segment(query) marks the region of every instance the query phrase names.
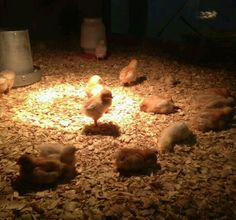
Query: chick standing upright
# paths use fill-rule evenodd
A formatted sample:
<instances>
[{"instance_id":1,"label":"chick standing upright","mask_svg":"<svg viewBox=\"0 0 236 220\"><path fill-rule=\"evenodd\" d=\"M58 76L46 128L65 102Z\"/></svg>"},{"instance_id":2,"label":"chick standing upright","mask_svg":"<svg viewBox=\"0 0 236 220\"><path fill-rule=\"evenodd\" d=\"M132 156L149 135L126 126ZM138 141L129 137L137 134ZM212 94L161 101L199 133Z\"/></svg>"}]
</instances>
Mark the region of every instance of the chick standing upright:
<instances>
[{"instance_id":1,"label":"chick standing upright","mask_svg":"<svg viewBox=\"0 0 236 220\"><path fill-rule=\"evenodd\" d=\"M89 80L87 84L85 89L86 91L87 96L90 97L98 95L103 89L104 88L103 83L103 81L101 77L97 75L93 75Z\"/></svg>"},{"instance_id":2,"label":"chick standing upright","mask_svg":"<svg viewBox=\"0 0 236 220\"><path fill-rule=\"evenodd\" d=\"M84 114L85 114L89 117L91 117L94 121L95 126L98 126L97 122L99 118L101 118L104 112L105 113L107 111L112 104L112 95L111 91L107 89L103 89L100 94L96 95L97 96L92 97L84 104L83 109Z\"/></svg>"},{"instance_id":3,"label":"chick standing upright","mask_svg":"<svg viewBox=\"0 0 236 220\"><path fill-rule=\"evenodd\" d=\"M106 57L107 53L107 48L106 44L104 40L100 40L97 45L95 49L95 54L97 59L104 59Z\"/></svg>"},{"instance_id":4,"label":"chick standing upright","mask_svg":"<svg viewBox=\"0 0 236 220\"><path fill-rule=\"evenodd\" d=\"M129 85L137 80L137 75L136 68L137 70L138 61L136 59L132 59L130 63L121 70L119 74L119 79L122 84L123 85L127 85L127 84Z\"/></svg>"}]
</instances>

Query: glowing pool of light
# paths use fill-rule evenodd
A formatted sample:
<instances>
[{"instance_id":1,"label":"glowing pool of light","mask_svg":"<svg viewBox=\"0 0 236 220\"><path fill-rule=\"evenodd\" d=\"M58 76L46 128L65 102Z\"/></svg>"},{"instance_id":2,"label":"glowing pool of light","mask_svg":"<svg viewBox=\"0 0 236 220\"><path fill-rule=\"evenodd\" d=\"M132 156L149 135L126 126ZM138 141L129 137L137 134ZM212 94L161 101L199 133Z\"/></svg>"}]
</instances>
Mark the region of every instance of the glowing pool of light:
<instances>
[{"instance_id":1,"label":"glowing pool of light","mask_svg":"<svg viewBox=\"0 0 236 220\"><path fill-rule=\"evenodd\" d=\"M15 108L15 112L13 120L46 128L50 127L59 129L72 130L81 129L86 124L93 124L93 120L82 113L81 111L83 104L86 99L85 90L83 85L73 86L69 84L60 84L53 87L30 92L26 98L25 102L21 105ZM121 88L110 88L113 95L113 99L112 106L109 112L103 115L99 122L110 122L118 124L119 126L130 123L137 112L139 112L139 104L141 100L139 96L134 94L127 89Z\"/></svg>"}]
</instances>

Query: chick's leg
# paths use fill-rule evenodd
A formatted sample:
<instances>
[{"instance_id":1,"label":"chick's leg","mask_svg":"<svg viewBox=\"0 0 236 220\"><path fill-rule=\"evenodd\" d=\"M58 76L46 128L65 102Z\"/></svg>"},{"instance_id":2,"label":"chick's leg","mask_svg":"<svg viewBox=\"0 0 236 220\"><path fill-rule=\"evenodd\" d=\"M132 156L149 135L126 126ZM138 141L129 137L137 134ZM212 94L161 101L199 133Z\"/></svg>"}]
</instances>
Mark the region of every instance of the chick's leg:
<instances>
[{"instance_id":1,"label":"chick's leg","mask_svg":"<svg viewBox=\"0 0 236 220\"><path fill-rule=\"evenodd\" d=\"M98 126L97 120L94 120L94 123L97 128Z\"/></svg>"}]
</instances>

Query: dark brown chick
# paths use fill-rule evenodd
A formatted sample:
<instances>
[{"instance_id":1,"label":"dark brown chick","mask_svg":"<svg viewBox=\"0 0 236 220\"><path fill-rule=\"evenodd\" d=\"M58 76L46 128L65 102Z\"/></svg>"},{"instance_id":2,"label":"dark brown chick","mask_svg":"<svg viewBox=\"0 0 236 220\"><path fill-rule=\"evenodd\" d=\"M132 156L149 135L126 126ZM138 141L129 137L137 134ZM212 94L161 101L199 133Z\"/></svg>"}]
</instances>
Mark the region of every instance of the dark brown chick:
<instances>
[{"instance_id":1,"label":"dark brown chick","mask_svg":"<svg viewBox=\"0 0 236 220\"><path fill-rule=\"evenodd\" d=\"M74 170L73 168L55 159L49 159L41 157L36 157L29 154L23 154L19 159L17 163L20 167L20 177L21 181L30 184L37 186L39 186L49 184L54 184L56 183L63 178L67 178L71 177L72 178Z\"/></svg>"},{"instance_id":2,"label":"dark brown chick","mask_svg":"<svg viewBox=\"0 0 236 220\"><path fill-rule=\"evenodd\" d=\"M94 121L95 126L98 126L97 122L99 118L101 118L104 113L108 111L109 108L112 104L112 95L111 91L107 89L103 89L101 93L98 95L94 97L92 97L85 103L83 107L83 111L87 116L92 118Z\"/></svg>"},{"instance_id":3,"label":"dark brown chick","mask_svg":"<svg viewBox=\"0 0 236 220\"><path fill-rule=\"evenodd\" d=\"M128 148L124 148L120 150L119 150L116 156L116 167L117 171L121 173L123 175L129 175L137 173L147 172L150 169L156 169L158 166L157 161L156 150L152 149L148 149Z\"/></svg>"},{"instance_id":4,"label":"dark brown chick","mask_svg":"<svg viewBox=\"0 0 236 220\"><path fill-rule=\"evenodd\" d=\"M197 129L204 132L212 130L214 131L226 129L230 124L233 120L234 114L234 109L230 107L225 107L223 108L207 109L201 113L200 114L195 121Z\"/></svg>"}]
</instances>

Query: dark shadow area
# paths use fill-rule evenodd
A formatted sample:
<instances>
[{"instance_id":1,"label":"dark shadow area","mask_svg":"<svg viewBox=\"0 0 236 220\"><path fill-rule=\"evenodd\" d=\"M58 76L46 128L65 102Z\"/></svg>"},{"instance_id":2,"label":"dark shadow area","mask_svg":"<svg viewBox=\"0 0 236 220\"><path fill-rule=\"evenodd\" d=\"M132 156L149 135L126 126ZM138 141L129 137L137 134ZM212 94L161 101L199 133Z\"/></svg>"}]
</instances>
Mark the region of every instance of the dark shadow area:
<instances>
[{"instance_id":1,"label":"dark shadow area","mask_svg":"<svg viewBox=\"0 0 236 220\"><path fill-rule=\"evenodd\" d=\"M132 171L128 171L130 172L126 171L118 170L119 173L121 177L125 177L138 176L148 176L152 174L153 172L153 174L157 174L161 169L161 165L158 163L156 163L156 165L147 169L140 171L136 172Z\"/></svg>"},{"instance_id":2,"label":"dark shadow area","mask_svg":"<svg viewBox=\"0 0 236 220\"><path fill-rule=\"evenodd\" d=\"M108 136L119 137L120 135L120 131L119 127L111 122L107 123L103 123L103 124L98 123L98 126L92 125L88 125L84 126L84 128L82 132L82 134L89 135L97 135Z\"/></svg>"},{"instance_id":3,"label":"dark shadow area","mask_svg":"<svg viewBox=\"0 0 236 220\"><path fill-rule=\"evenodd\" d=\"M17 177L11 180L11 184L12 188L18 192L19 192L20 195L22 195L33 192L38 192L50 189L55 190L56 190L57 186L63 184L67 184L71 182L78 174L75 169L74 171L74 175L69 178L61 178L57 181L55 183L49 184L34 184L30 182L31 180L29 179L28 181L24 179L21 178L21 176L17 176Z\"/></svg>"},{"instance_id":4,"label":"dark shadow area","mask_svg":"<svg viewBox=\"0 0 236 220\"><path fill-rule=\"evenodd\" d=\"M12 179L11 185L13 189L17 191L20 195L23 195L28 193L37 192L43 191L49 189L56 190L57 186L59 183L54 184L50 184L37 186L31 184L23 181L21 179L18 175L13 181Z\"/></svg>"},{"instance_id":5,"label":"dark shadow area","mask_svg":"<svg viewBox=\"0 0 236 220\"><path fill-rule=\"evenodd\" d=\"M139 76L141 77L137 77L137 79L135 81L128 84L129 83L124 84L125 87L129 87L137 85L143 83L146 79L147 81L147 77L145 76Z\"/></svg>"}]
</instances>

